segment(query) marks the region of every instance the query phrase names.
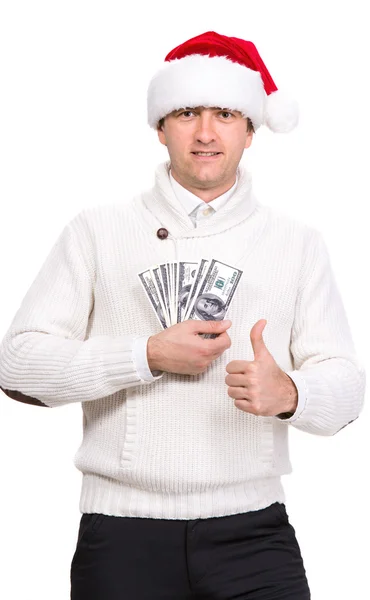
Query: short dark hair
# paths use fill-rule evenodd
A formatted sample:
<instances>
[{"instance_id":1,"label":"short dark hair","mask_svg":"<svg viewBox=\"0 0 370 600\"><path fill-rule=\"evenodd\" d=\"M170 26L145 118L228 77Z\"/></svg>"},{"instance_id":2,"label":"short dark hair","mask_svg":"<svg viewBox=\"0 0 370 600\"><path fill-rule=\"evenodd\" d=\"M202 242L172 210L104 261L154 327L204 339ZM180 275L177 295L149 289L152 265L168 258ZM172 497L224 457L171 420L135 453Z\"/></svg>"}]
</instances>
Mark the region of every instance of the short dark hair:
<instances>
[{"instance_id":1,"label":"short dark hair","mask_svg":"<svg viewBox=\"0 0 370 600\"><path fill-rule=\"evenodd\" d=\"M255 132L255 130L252 121L248 116L247 119L247 131L248 133L252 131L254 134ZM164 117L158 122L157 126L157 130L159 130L163 129L164 121L165 121L165 117Z\"/></svg>"}]
</instances>

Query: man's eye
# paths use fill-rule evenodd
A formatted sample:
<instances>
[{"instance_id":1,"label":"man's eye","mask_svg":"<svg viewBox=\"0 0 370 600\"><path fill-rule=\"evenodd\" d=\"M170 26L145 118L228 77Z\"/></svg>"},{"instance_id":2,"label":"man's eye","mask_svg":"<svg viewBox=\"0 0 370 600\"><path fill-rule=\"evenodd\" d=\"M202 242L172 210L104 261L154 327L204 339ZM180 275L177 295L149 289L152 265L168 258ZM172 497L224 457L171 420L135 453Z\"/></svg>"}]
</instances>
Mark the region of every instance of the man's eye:
<instances>
[{"instance_id":1,"label":"man's eye","mask_svg":"<svg viewBox=\"0 0 370 600\"><path fill-rule=\"evenodd\" d=\"M180 113L179 116L185 116L185 117L187 116L194 115L194 112L192 111L184 111Z\"/></svg>"},{"instance_id":2,"label":"man's eye","mask_svg":"<svg viewBox=\"0 0 370 600\"><path fill-rule=\"evenodd\" d=\"M231 117L232 115L233 114L227 111L222 111L220 114L224 117L222 118L226 118L226 119Z\"/></svg>"}]
</instances>

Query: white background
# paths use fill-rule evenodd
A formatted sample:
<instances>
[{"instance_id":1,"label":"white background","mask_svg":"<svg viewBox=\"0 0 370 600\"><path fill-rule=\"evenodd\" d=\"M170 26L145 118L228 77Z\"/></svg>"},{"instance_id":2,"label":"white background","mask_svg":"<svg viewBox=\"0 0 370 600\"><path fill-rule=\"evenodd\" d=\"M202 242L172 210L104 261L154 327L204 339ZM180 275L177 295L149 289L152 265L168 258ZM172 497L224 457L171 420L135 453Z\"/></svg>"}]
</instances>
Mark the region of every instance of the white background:
<instances>
[{"instance_id":1,"label":"white background","mask_svg":"<svg viewBox=\"0 0 370 600\"><path fill-rule=\"evenodd\" d=\"M259 129L245 157L253 172L255 192L260 200L317 227L325 236L359 356L366 368L368 360L369 299L365 255L369 256L368 206L369 198L369 43L365 2L247 2L135 2L126 7L124 1L26 1L10 0L2 2L0 17L0 151L1 155L0 208L1 337L5 334L20 303L65 224L83 208L97 204L127 201L133 193L151 185L155 166L168 155L146 123L146 91L148 82L171 49L191 37L210 30L253 41L278 87L298 99L302 116L298 129L287 135L274 134L265 128ZM6 600L66 600L69 596L69 569L77 538L80 515L78 508L81 476L71 461L81 441L82 413L80 404L50 410L17 403L0 394L1 512L1 558L0 597ZM284 478L288 512L300 542L313 600L364 600L368 593L369 481L367 432L369 425L369 410L366 405L361 417L334 437L322 438L290 429L290 447L294 473Z\"/></svg>"}]
</instances>

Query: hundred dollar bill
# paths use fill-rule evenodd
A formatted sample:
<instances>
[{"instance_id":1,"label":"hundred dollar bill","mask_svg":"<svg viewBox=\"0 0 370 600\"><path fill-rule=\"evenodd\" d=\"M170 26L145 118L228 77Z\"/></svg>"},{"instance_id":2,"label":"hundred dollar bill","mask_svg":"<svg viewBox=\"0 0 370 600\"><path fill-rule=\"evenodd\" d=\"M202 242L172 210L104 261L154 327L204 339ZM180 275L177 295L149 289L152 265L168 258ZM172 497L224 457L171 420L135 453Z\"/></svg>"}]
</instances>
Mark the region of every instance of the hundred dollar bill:
<instances>
[{"instance_id":1,"label":"hundred dollar bill","mask_svg":"<svg viewBox=\"0 0 370 600\"><path fill-rule=\"evenodd\" d=\"M193 304L197 295L197 291L201 284L204 276L207 270L207 267L210 261L206 259L202 259L199 264L198 270L195 275L192 286L191 286L186 305L183 318L183 320L187 320L189 318L189 314L192 309Z\"/></svg>"},{"instance_id":2,"label":"hundred dollar bill","mask_svg":"<svg viewBox=\"0 0 370 600\"><path fill-rule=\"evenodd\" d=\"M173 268L172 263L166 263L165 266L167 274L167 280L168 286L167 290L168 296L168 310L170 323L172 323L173 313Z\"/></svg>"},{"instance_id":3,"label":"hundred dollar bill","mask_svg":"<svg viewBox=\"0 0 370 600\"><path fill-rule=\"evenodd\" d=\"M235 292L243 272L238 269L214 259L212 259L209 265L206 273L198 289L188 318L198 320L224 320Z\"/></svg>"},{"instance_id":4,"label":"hundred dollar bill","mask_svg":"<svg viewBox=\"0 0 370 600\"><path fill-rule=\"evenodd\" d=\"M169 323L170 321L170 283L168 265L165 263L159 265L164 294L166 309L166 311L168 315Z\"/></svg>"},{"instance_id":5,"label":"hundred dollar bill","mask_svg":"<svg viewBox=\"0 0 370 600\"><path fill-rule=\"evenodd\" d=\"M180 263L176 262L171 264L173 264L173 294L172 313L172 317L171 324L173 325L177 323L177 316L178 294L178 288L179 268L179 264Z\"/></svg>"},{"instance_id":6,"label":"hundred dollar bill","mask_svg":"<svg viewBox=\"0 0 370 600\"><path fill-rule=\"evenodd\" d=\"M163 311L160 300L149 269L138 274L138 276L146 294L155 313L158 320L164 329L167 328L166 320Z\"/></svg>"},{"instance_id":7,"label":"hundred dollar bill","mask_svg":"<svg viewBox=\"0 0 370 600\"><path fill-rule=\"evenodd\" d=\"M181 322L184 320L187 303L191 288L197 272L199 263L197 262L179 262L178 265L177 296L177 323Z\"/></svg>"},{"instance_id":8,"label":"hundred dollar bill","mask_svg":"<svg viewBox=\"0 0 370 600\"><path fill-rule=\"evenodd\" d=\"M155 265L149 269L151 277L157 292L158 297L167 326L171 325L168 309L168 304L166 295L164 290L163 283L161 276L161 273L159 265Z\"/></svg>"}]
</instances>

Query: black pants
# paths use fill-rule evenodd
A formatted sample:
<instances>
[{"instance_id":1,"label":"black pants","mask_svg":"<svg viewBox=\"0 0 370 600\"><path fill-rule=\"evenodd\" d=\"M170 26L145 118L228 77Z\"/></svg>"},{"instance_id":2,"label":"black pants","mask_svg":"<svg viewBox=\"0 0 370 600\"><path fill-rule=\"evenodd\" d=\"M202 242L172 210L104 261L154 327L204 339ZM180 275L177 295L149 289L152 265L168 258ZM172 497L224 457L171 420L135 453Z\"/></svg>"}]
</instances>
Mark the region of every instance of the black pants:
<instances>
[{"instance_id":1,"label":"black pants","mask_svg":"<svg viewBox=\"0 0 370 600\"><path fill-rule=\"evenodd\" d=\"M190 520L163 520L144 518L118 517L95 514L82 514L76 550L71 563L71 600L184 600L191 599L234 600L310 600L310 594L299 546L283 504L275 503L264 509L230 516Z\"/></svg>"}]
</instances>

